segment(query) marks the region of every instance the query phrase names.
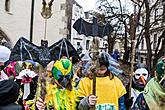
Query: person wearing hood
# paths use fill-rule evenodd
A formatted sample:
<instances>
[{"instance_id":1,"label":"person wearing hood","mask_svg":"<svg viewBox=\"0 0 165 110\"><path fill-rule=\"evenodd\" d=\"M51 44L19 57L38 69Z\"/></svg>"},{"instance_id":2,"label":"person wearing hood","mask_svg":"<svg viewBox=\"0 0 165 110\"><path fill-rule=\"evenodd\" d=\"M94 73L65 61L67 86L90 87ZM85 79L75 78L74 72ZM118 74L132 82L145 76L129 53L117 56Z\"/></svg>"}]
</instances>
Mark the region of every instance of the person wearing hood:
<instances>
[{"instance_id":1,"label":"person wearing hood","mask_svg":"<svg viewBox=\"0 0 165 110\"><path fill-rule=\"evenodd\" d=\"M64 57L59 60L57 60L54 64L52 70L52 74L53 76L48 85L48 82L46 86L47 92L47 93L44 100L45 102L40 98L39 97L36 103L37 109L42 110L76 110L76 89L74 88L72 78L73 78L72 63L68 58Z\"/></svg>"},{"instance_id":2,"label":"person wearing hood","mask_svg":"<svg viewBox=\"0 0 165 110\"><path fill-rule=\"evenodd\" d=\"M152 78L146 85L144 89L144 92L139 95L136 100L132 109L133 110L165 110L165 56L161 58L158 62L156 66L156 77Z\"/></svg>"},{"instance_id":3,"label":"person wearing hood","mask_svg":"<svg viewBox=\"0 0 165 110\"><path fill-rule=\"evenodd\" d=\"M117 61L118 61L120 57L120 53L119 53L118 49L115 49L113 53L110 55Z\"/></svg>"},{"instance_id":4,"label":"person wearing hood","mask_svg":"<svg viewBox=\"0 0 165 110\"><path fill-rule=\"evenodd\" d=\"M0 110L22 110L22 107L14 102L18 101L17 100L19 95L19 85L15 82L12 80L2 80L4 81L0 81Z\"/></svg>"},{"instance_id":5,"label":"person wearing hood","mask_svg":"<svg viewBox=\"0 0 165 110\"><path fill-rule=\"evenodd\" d=\"M134 103L139 94L143 92L144 88L148 81L149 81L150 77L149 71L147 65L146 65L142 63L139 63L135 65L134 70L134 75L132 81L131 95L131 99L129 99L129 93L128 95L129 91L129 85L130 87L129 83L126 87L127 91L127 94L125 94L125 100L126 98L125 103L126 107L131 107Z\"/></svg>"},{"instance_id":6,"label":"person wearing hood","mask_svg":"<svg viewBox=\"0 0 165 110\"><path fill-rule=\"evenodd\" d=\"M109 65L108 58L104 55L100 55L99 62L98 60L99 65L100 66L96 68L96 67L91 70L91 74L94 72L96 72L96 95L92 94L92 85L93 83L91 75L88 76L90 77L86 77L81 80L78 86L78 94L79 104L78 106L79 110L89 110L93 105L96 109L97 110L125 110L124 100L124 96L123 96L126 92L125 88L120 79L119 79L111 73L108 69Z\"/></svg>"}]
</instances>

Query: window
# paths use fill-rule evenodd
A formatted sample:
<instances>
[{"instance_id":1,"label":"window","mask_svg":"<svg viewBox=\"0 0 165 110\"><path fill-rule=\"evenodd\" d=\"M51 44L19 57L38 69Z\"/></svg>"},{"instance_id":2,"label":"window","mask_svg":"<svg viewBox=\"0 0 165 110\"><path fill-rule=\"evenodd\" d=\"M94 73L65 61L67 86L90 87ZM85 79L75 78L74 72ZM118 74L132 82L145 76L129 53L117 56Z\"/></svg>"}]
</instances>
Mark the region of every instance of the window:
<instances>
[{"instance_id":1,"label":"window","mask_svg":"<svg viewBox=\"0 0 165 110\"><path fill-rule=\"evenodd\" d=\"M163 22L165 22L165 3L163 6Z\"/></svg>"},{"instance_id":2,"label":"window","mask_svg":"<svg viewBox=\"0 0 165 110\"><path fill-rule=\"evenodd\" d=\"M90 40L86 40L86 50L89 50L89 44Z\"/></svg>"},{"instance_id":3,"label":"window","mask_svg":"<svg viewBox=\"0 0 165 110\"><path fill-rule=\"evenodd\" d=\"M142 16L142 24L146 23L145 22L144 19L145 21L145 17L143 16Z\"/></svg>"},{"instance_id":4,"label":"window","mask_svg":"<svg viewBox=\"0 0 165 110\"><path fill-rule=\"evenodd\" d=\"M155 17L154 16L156 22L157 19L158 21L159 13L159 9L157 7L155 10L155 15L154 13Z\"/></svg>"},{"instance_id":5,"label":"window","mask_svg":"<svg viewBox=\"0 0 165 110\"><path fill-rule=\"evenodd\" d=\"M11 9L10 4L10 0L5 0L5 11L10 12L10 7Z\"/></svg>"},{"instance_id":6,"label":"window","mask_svg":"<svg viewBox=\"0 0 165 110\"><path fill-rule=\"evenodd\" d=\"M77 42L77 46L80 46L80 42Z\"/></svg>"},{"instance_id":7,"label":"window","mask_svg":"<svg viewBox=\"0 0 165 110\"><path fill-rule=\"evenodd\" d=\"M157 45L157 34L154 34L154 38L153 45L153 50L155 50Z\"/></svg>"},{"instance_id":8,"label":"window","mask_svg":"<svg viewBox=\"0 0 165 110\"><path fill-rule=\"evenodd\" d=\"M143 37L141 44L141 48L143 51L144 47L144 39Z\"/></svg>"}]
</instances>

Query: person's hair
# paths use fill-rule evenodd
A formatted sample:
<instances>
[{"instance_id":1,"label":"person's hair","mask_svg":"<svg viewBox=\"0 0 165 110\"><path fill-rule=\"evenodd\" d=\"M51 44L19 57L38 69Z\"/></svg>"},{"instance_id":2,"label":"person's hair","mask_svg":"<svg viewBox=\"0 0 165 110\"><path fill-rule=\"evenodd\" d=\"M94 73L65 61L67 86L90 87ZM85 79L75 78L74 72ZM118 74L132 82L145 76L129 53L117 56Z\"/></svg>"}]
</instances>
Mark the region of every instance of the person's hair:
<instances>
[{"instance_id":1,"label":"person's hair","mask_svg":"<svg viewBox=\"0 0 165 110\"><path fill-rule=\"evenodd\" d=\"M114 77L114 74L112 73L107 69L106 73L105 71L105 76L109 76L109 77L111 81Z\"/></svg>"},{"instance_id":2,"label":"person's hair","mask_svg":"<svg viewBox=\"0 0 165 110\"><path fill-rule=\"evenodd\" d=\"M114 77L114 74L112 73L107 69L107 70L104 74L104 76L109 76L109 77L111 81ZM95 73L92 73L96 71L96 68L95 70L94 68L95 71L92 71L86 76L90 78L88 79L93 79L93 74Z\"/></svg>"}]
</instances>

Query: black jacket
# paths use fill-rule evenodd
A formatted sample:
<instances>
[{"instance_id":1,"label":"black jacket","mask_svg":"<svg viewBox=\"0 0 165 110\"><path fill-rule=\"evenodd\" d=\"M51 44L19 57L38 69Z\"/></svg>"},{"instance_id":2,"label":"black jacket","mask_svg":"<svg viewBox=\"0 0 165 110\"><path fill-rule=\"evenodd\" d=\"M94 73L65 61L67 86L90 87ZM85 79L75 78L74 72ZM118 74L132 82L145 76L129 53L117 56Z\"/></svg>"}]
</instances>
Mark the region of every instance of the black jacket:
<instances>
[{"instance_id":1,"label":"black jacket","mask_svg":"<svg viewBox=\"0 0 165 110\"><path fill-rule=\"evenodd\" d=\"M19 105L15 104L16 100L17 101L19 93L19 85L15 82L12 80L3 80L5 81L0 81L0 110L21 110L22 107Z\"/></svg>"},{"instance_id":2,"label":"black jacket","mask_svg":"<svg viewBox=\"0 0 165 110\"><path fill-rule=\"evenodd\" d=\"M11 103L9 104L1 106L0 104L0 110L22 110L22 107L21 106L14 103Z\"/></svg>"}]
</instances>

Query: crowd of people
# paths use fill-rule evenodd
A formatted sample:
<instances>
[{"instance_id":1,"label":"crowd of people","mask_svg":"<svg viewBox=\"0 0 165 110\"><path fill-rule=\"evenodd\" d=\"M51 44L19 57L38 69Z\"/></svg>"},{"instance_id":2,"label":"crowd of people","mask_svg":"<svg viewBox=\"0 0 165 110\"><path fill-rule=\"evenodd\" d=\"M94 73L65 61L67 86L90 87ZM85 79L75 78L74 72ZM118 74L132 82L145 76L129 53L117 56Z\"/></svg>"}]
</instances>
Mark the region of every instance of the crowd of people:
<instances>
[{"instance_id":1,"label":"crowd of people","mask_svg":"<svg viewBox=\"0 0 165 110\"><path fill-rule=\"evenodd\" d=\"M77 63L73 65L72 58L68 58L65 56L54 62L50 70L46 72L47 74L45 89L46 91L45 97L41 95L41 91L43 91L41 87L42 84L39 69L40 65L32 60L18 61L10 62L7 58L1 62L0 83L0 110L126 110L130 108L133 110L165 110L165 57L162 57L157 63L155 72L156 76L152 78L150 76L150 72L146 64L138 63L134 68L134 75L132 80L131 97L129 95L129 84L125 87L122 82L117 76L114 71L112 72L110 68L111 61L107 53L102 53L99 55L97 65L95 65L90 56L88 52L87 54L82 55ZM114 56L117 62L119 59L118 52L116 50L112 56L114 59ZM93 94L93 87L95 84L95 94Z\"/></svg>"}]
</instances>

